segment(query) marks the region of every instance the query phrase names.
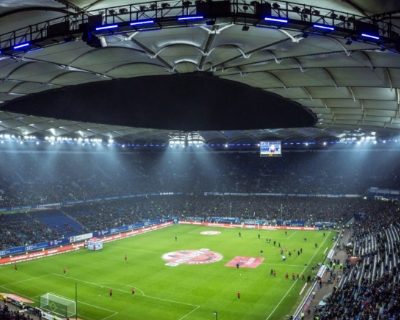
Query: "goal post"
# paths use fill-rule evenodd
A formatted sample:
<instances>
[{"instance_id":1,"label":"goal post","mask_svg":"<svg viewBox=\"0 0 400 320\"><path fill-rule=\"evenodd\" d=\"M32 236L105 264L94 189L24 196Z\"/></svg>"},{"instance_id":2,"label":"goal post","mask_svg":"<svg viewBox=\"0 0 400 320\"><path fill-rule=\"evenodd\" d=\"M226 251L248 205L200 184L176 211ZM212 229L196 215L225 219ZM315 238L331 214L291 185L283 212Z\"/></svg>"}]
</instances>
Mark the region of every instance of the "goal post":
<instances>
[{"instance_id":1,"label":"goal post","mask_svg":"<svg viewBox=\"0 0 400 320\"><path fill-rule=\"evenodd\" d=\"M51 293L46 293L40 297L40 308L52 314L60 316L67 318L72 317L76 315L76 304L73 300Z\"/></svg>"}]
</instances>

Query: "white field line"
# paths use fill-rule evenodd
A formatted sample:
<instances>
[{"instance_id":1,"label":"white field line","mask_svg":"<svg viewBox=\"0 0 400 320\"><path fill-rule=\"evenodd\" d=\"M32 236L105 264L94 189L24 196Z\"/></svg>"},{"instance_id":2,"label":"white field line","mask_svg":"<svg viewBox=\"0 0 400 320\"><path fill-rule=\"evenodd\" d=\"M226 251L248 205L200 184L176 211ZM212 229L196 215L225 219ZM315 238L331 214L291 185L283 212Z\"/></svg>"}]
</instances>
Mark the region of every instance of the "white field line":
<instances>
[{"instance_id":1,"label":"white field line","mask_svg":"<svg viewBox=\"0 0 400 320\"><path fill-rule=\"evenodd\" d=\"M124 286L127 286L125 287L135 288L135 290L139 291L143 296L145 295L144 291L134 285L130 284L128 284Z\"/></svg>"},{"instance_id":2,"label":"white field line","mask_svg":"<svg viewBox=\"0 0 400 320\"><path fill-rule=\"evenodd\" d=\"M109 309L103 307L88 303L84 302L80 300L77 301L81 304L84 304L90 306L91 306L97 309L102 310L113 313L114 315L114 313L118 313L117 311Z\"/></svg>"},{"instance_id":3,"label":"white field line","mask_svg":"<svg viewBox=\"0 0 400 320\"><path fill-rule=\"evenodd\" d=\"M266 319L267 320L271 317L280 305L293 288L297 282L299 280L297 279L287 291L284 296L283 296L275 307ZM306 266L303 268L302 273L303 273L312 261L316 255L321 249L328 238L326 236L319 250L316 251L310 259Z\"/></svg>"},{"instance_id":4,"label":"white field line","mask_svg":"<svg viewBox=\"0 0 400 320\"><path fill-rule=\"evenodd\" d=\"M328 247L324 250L324 253L325 255L328 249Z\"/></svg>"},{"instance_id":5,"label":"white field line","mask_svg":"<svg viewBox=\"0 0 400 320\"><path fill-rule=\"evenodd\" d=\"M8 288L3 285L0 285L0 289L1 288L12 291L12 292L17 294L22 297L29 299L33 301L38 301L38 300L34 298L36 297L32 297L25 295L23 295L12 289Z\"/></svg>"},{"instance_id":6,"label":"white field line","mask_svg":"<svg viewBox=\"0 0 400 320\"><path fill-rule=\"evenodd\" d=\"M284 266L293 267L302 267L305 265L300 265L288 264L284 264ZM265 265L276 266L282 267L282 264L270 263L264 263Z\"/></svg>"},{"instance_id":7,"label":"white field line","mask_svg":"<svg viewBox=\"0 0 400 320\"><path fill-rule=\"evenodd\" d=\"M77 300L78 303L79 301L79 303L91 306L97 309L106 311L112 313L112 315L118 314L118 312L114 310L108 309L101 306L99 306L92 304L87 303L80 300ZM51 292L48 292L55 295L57 295ZM109 317L111 316L107 316L105 317ZM89 317L88 319L90 319Z\"/></svg>"},{"instance_id":8,"label":"white field line","mask_svg":"<svg viewBox=\"0 0 400 320\"><path fill-rule=\"evenodd\" d=\"M170 299L166 299L153 296L147 295L145 293L144 297L152 299L161 301L174 303L177 304L187 305L193 307L201 307L198 305L196 305L188 303L178 301Z\"/></svg>"},{"instance_id":9,"label":"white field line","mask_svg":"<svg viewBox=\"0 0 400 320\"><path fill-rule=\"evenodd\" d=\"M171 299L161 298L149 295L146 295L142 289L136 288L137 289L142 293L142 296L151 299L178 304L191 306L192 307L198 307L198 305L196 305ZM64 275L53 273L53 275L69 279L94 286L102 288L107 287L98 283L82 280L77 278L69 277ZM127 294L130 294L130 292L118 289L113 288L113 290L119 292Z\"/></svg>"},{"instance_id":10,"label":"white field line","mask_svg":"<svg viewBox=\"0 0 400 320\"><path fill-rule=\"evenodd\" d=\"M192 313L194 312L199 308L201 307L199 305L192 310L187 313L178 319L178 320L182 320L184 319Z\"/></svg>"},{"instance_id":11,"label":"white field line","mask_svg":"<svg viewBox=\"0 0 400 320\"><path fill-rule=\"evenodd\" d=\"M298 233L298 231L294 231L294 232L290 234L287 238L288 239L289 239L294 235L297 233Z\"/></svg>"},{"instance_id":12,"label":"white field line","mask_svg":"<svg viewBox=\"0 0 400 320\"><path fill-rule=\"evenodd\" d=\"M307 285L307 283L305 283L301 290L299 294L301 296Z\"/></svg>"},{"instance_id":13,"label":"white field line","mask_svg":"<svg viewBox=\"0 0 400 320\"><path fill-rule=\"evenodd\" d=\"M4 283L0 285L14 285L16 284L25 282L40 278L45 277L50 275L52 274L43 274L45 275L35 276L37 277L32 277L25 279L19 280L19 281Z\"/></svg>"},{"instance_id":14,"label":"white field line","mask_svg":"<svg viewBox=\"0 0 400 320\"><path fill-rule=\"evenodd\" d=\"M118 315L118 312L113 313L112 315L108 316L105 317L100 320L105 320L115 316L116 315Z\"/></svg>"},{"instance_id":15,"label":"white field line","mask_svg":"<svg viewBox=\"0 0 400 320\"><path fill-rule=\"evenodd\" d=\"M79 303L91 306L98 309L110 312L112 312L112 314L101 319L101 320L105 320L110 318L118 314L118 312L114 310L111 310L106 308L91 304L78 300ZM28 298L34 301L39 301L40 295L39 296L31 297L22 295L13 289L7 288L3 283L0 287L11 291L16 293L22 297ZM40 276L36 277L33 277L15 282L7 283L7 285L11 285L28 281L43 277L46 276L53 275L55 274L47 274L45 275ZM86 319L90 319L91 318L85 317Z\"/></svg>"}]
</instances>

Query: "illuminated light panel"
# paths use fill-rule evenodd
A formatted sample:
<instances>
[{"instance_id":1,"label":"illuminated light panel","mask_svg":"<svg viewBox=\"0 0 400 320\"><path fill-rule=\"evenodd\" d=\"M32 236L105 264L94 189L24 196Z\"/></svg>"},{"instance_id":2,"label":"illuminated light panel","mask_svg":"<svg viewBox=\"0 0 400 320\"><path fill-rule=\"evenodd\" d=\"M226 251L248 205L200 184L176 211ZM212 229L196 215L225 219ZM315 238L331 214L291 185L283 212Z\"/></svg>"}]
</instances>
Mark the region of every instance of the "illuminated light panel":
<instances>
[{"instance_id":1,"label":"illuminated light panel","mask_svg":"<svg viewBox=\"0 0 400 320\"><path fill-rule=\"evenodd\" d=\"M118 25L116 24L112 25L109 25L98 27L97 26L95 30L97 31L111 29L118 28Z\"/></svg>"},{"instance_id":2,"label":"illuminated light panel","mask_svg":"<svg viewBox=\"0 0 400 320\"><path fill-rule=\"evenodd\" d=\"M177 20L180 21L195 20L200 20L205 18L202 16L181 16L183 17L178 17Z\"/></svg>"},{"instance_id":3,"label":"illuminated light panel","mask_svg":"<svg viewBox=\"0 0 400 320\"><path fill-rule=\"evenodd\" d=\"M136 26L145 25L154 24L154 20L137 20L139 21L132 22L131 21L130 26Z\"/></svg>"},{"instance_id":4,"label":"illuminated light panel","mask_svg":"<svg viewBox=\"0 0 400 320\"><path fill-rule=\"evenodd\" d=\"M315 24L312 26L315 28L326 30L333 31L336 29L334 27L325 25Z\"/></svg>"},{"instance_id":5,"label":"illuminated light panel","mask_svg":"<svg viewBox=\"0 0 400 320\"><path fill-rule=\"evenodd\" d=\"M380 38L379 36L367 34L368 33L362 33L361 36L367 38L373 39L375 40L379 40Z\"/></svg>"},{"instance_id":6,"label":"illuminated light panel","mask_svg":"<svg viewBox=\"0 0 400 320\"><path fill-rule=\"evenodd\" d=\"M288 20L283 18L277 18L269 17L265 17L264 20L266 21L275 22L284 23L288 23Z\"/></svg>"},{"instance_id":7,"label":"illuminated light panel","mask_svg":"<svg viewBox=\"0 0 400 320\"><path fill-rule=\"evenodd\" d=\"M24 43L14 46L13 49L18 49L30 46L30 43L26 42L27 43Z\"/></svg>"}]
</instances>

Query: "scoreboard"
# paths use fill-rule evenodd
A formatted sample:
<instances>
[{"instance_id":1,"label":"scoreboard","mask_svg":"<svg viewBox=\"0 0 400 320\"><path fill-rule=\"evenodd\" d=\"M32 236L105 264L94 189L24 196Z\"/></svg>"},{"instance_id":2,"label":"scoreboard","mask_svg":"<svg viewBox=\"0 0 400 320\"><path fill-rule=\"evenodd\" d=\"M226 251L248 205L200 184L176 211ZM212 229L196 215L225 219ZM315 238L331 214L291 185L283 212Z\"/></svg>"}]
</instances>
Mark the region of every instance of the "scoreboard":
<instances>
[{"instance_id":1,"label":"scoreboard","mask_svg":"<svg viewBox=\"0 0 400 320\"><path fill-rule=\"evenodd\" d=\"M260 144L260 156L263 157L282 157L281 141L261 141Z\"/></svg>"}]
</instances>

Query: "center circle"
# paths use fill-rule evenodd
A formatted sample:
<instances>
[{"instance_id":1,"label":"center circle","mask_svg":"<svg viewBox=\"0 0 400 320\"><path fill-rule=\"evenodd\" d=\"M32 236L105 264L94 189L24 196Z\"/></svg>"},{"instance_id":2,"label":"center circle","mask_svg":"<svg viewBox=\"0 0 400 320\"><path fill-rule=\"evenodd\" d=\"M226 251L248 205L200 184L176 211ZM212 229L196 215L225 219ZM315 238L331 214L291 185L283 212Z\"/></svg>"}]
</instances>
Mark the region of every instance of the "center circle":
<instances>
[{"instance_id":1,"label":"center circle","mask_svg":"<svg viewBox=\"0 0 400 320\"><path fill-rule=\"evenodd\" d=\"M199 233L202 235L213 236L221 234L221 232L219 231L207 230L209 231L203 231Z\"/></svg>"},{"instance_id":2,"label":"center circle","mask_svg":"<svg viewBox=\"0 0 400 320\"><path fill-rule=\"evenodd\" d=\"M223 256L219 253L212 251L208 249L199 249L197 250L182 250L165 253L161 258L167 263L165 265L174 267L183 264L192 265L205 264L209 264L217 262L222 260Z\"/></svg>"}]
</instances>

